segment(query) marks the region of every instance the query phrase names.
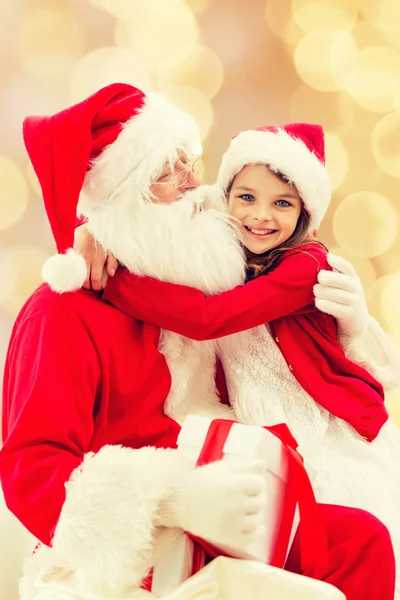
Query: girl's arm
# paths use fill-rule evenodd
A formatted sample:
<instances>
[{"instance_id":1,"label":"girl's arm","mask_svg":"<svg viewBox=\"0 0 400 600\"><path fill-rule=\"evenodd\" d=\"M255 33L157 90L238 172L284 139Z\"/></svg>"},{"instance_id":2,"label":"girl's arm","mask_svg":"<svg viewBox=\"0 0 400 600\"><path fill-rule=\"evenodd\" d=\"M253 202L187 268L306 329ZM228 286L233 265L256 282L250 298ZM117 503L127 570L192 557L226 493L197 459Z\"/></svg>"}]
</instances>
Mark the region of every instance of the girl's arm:
<instances>
[{"instance_id":1,"label":"girl's arm","mask_svg":"<svg viewBox=\"0 0 400 600\"><path fill-rule=\"evenodd\" d=\"M124 312L136 318L195 340L203 340L221 337L243 331L287 315L314 310L313 286L316 282L319 269L329 268L326 261L326 252L322 247L315 244L302 251L288 252L278 267L267 275L216 296L207 296L202 292L195 289L160 281L155 279L133 275L125 269L120 269L114 278L108 280L103 298Z\"/></svg>"}]
</instances>

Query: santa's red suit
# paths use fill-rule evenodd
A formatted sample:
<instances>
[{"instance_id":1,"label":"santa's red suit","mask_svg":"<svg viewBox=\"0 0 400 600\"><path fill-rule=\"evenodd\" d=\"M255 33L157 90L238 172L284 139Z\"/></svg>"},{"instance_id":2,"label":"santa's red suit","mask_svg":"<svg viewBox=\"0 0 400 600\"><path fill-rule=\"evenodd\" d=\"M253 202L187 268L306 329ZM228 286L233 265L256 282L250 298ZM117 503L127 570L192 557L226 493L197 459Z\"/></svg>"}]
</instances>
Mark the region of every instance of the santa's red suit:
<instances>
[{"instance_id":1,"label":"santa's red suit","mask_svg":"<svg viewBox=\"0 0 400 600\"><path fill-rule=\"evenodd\" d=\"M15 324L6 363L3 420L3 445L0 455L0 475L7 505L29 530L45 544L52 542L55 553L67 564L115 590L137 589L152 567L158 531L155 525L158 507L176 477L189 467L174 449L182 415L190 411L185 395L171 376L179 363L180 348L165 335L162 340L164 355L160 352L160 329L127 316L92 293L81 290L62 296L43 285L28 299ZM86 196L81 196L81 208L101 243L135 271L144 273L154 239L173 242L178 225L193 223L193 205L178 202L173 212L166 206L155 207L143 198L144 184L179 147L193 153L190 144L198 140L190 119L163 101L149 98L129 86L109 86L81 105L52 118L32 120L25 125L25 141L43 190L47 210L60 253L71 246L76 212L70 198L78 195L83 183ZM332 583L345 593L348 599L393 599L394 574L393 552L385 527L366 512L326 506L322 508L327 527L330 565L325 573L304 573ZM222 235L220 244L210 249L209 259L217 249L221 254L220 268L227 265L224 247L233 264L223 285L231 287L244 275L240 253L233 255L223 236L230 226L214 212L199 214L191 234L172 247L165 268L172 267L182 249L181 242L196 242L201 230ZM59 263L46 266L59 290L78 281L80 286L86 275L84 262L70 252L58 258L74 263L73 276L58 275ZM208 345L205 351L189 343L188 369L196 358L206 367L204 375L212 373L213 347ZM206 394L217 400L213 382L207 378L196 388L195 405L201 412ZM297 536L288 559L287 569L301 571ZM204 285L211 291L218 291L218 267ZM128 237L137 224L144 238L130 246ZM193 245L181 258L182 264L196 262ZM21 589L24 599L32 600L36 591L27 584ZM110 198L119 190L119 211L114 211ZM127 147L139 134L140 142L127 157ZM158 141L157 156L149 162L149 152ZM205 247L199 255L199 269L207 254ZM140 215L130 208L141 201ZM73 157L68 169L64 168L65 157ZM87 174L88 162L99 157ZM147 138L149 120L156 120ZM158 265L148 274L159 275ZM170 417L163 413L166 401ZM155 219L145 227L149 215Z\"/></svg>"}]
</instances>

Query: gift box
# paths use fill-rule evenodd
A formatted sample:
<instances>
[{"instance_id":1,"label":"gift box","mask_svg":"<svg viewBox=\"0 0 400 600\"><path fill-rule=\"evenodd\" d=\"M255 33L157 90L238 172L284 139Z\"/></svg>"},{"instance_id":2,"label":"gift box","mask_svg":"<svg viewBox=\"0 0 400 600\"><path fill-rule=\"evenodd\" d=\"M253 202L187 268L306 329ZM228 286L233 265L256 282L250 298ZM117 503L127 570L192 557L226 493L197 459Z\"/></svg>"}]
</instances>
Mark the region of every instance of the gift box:
<instances>
[{"instance_id":1,"label":"gift box","mask_svg":"<svg viewBox=\"0 0 400 600\"><path fill-rule=\"evenodd\" d=\"M236 423L231 425L225 441L221 458L225 460L236 460L259 458L263 459L266 463L265 477L267 490L267 498L264 523L266 531L265 539L256 541L244 549L230 548L220 548L225 554L238 558L258 560L270 565L273 561L276 545L281 523L288 476L288 456L286 447L276 436L264 428ZM185 421L178 439L178 447L185 457L196 464L204 447L212 420L203 417L189 416ZM291 515L290 538L294 533L299 521Z\"/></svg>"},{"instance_id":2,"label":"gift box","mask_svg":"<svg viewBox=\"0 0 400 600\"><path fill-rule=\"evenodd\" d=\"M215 548L206 541L181 532L172 548L162 555L154 566L152 592L159 597L172 592L179 585L201 569L207 556L214 558L221 555L247 560L254 560L277 567L283 567L300 519L302 524L300 535L301 563L304 568L310 564L316 567L325 565L327 561L327 547L325 530L307 473L304 468L302 459L296 450L296 442L285 425L263 428L225 420L211 420L205 417L189 416L185 420L178 438L178 450L197 467L219 460L238 460L260 458L266 462L265 477L267 490L264 523L266 536L244 548L222 547Z\"/></svg>"}]
</instances>

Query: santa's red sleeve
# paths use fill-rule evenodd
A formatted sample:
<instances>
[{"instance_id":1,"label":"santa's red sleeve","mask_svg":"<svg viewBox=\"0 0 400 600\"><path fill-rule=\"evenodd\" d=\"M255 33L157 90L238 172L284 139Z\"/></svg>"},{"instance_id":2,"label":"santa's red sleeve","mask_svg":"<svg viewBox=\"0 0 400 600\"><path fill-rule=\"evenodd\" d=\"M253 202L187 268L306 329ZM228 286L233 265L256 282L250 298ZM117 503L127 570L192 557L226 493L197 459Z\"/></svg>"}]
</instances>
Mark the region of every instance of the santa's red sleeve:
<instances>
[{"instance_id":1,"label":"santa's red sleeve","mask_svg":"<svg viewBox=\"0 0 400 600\"><path fill-rule=\"evenodd\" d=\"M202 292L189 287L163 282L152 278L136 276L121 268L113 279L109 277L103 298L124 312L141 320L196 340L206 340L220 337L246 330L287 315L313 310L314 304L313 286L317 281L317 275L320 269L328 268L325 249L316 245L301 251L295 251L288 253L277 268L268 274L219 295L207 296Z\"/></svg>"},{"instance_id":2,"label":"santa's red sleeve","mask_svg":"<svg viewBox=\"0 0 400 600\"><path fill-rule=\"evenodd\" d=\"M90 441L93 434L93 411L100 366L89 339L78 322L61 314L45 311L27 319L16 326L11 340L6 364L4 380L5 393L3 411L3 445L0 456L1 477L6 500L11 510L35 536L49 545L65 496L64 485L90 448Z\"/></svg>"},{"instance_id":3,"label":"santa's red sleeve","mask_svg":"<svg viewBox=\"0 0 400 600\"><path fill-rule=\"evenodd\" d=\"M116 445L103 446L97 453L91 453L97 395L101 380L98 354L82 323L60 312L42 311L18 323L12 335L4 377L3 435L4 443L0 453L1 481L7 506L29 530L46 545L52 543L55 552L74 568L83 568L91 579L105 582L112 587L119 585L139 585L152 566L154 538L154 522L160 500L169 488L173 479L186 468L177 451L147 447L136 450Z\"/></svg>"}]
</instances>

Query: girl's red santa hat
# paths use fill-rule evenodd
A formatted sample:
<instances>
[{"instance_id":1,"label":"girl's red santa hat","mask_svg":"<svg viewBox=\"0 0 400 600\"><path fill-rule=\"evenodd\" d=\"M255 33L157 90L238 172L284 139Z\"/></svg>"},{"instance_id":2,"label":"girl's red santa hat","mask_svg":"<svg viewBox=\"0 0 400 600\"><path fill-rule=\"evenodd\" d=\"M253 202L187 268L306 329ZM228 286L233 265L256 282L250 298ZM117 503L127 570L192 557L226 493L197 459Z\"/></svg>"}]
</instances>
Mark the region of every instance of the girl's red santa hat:
<instances>
[{"instance_id":1,"label":"girl's red santa hat","mask_svg":"<svg viewBox=\"0 0 400 600\"><path fill-rule=\"evenodd\" d=\"M266 126L242 132L234 136L228 149L224 154L218 176L217 184L226 194L233 179L241 170L245 166L251 164L265 164L274 172L282 175L290 184L295 186L304 203L305 207L311 216L310 229L318 229L331 199L331 187L328 173L325 167L325 146L323 128L319 125L300 123L278 126Z\"/></svg>"},{"instance_id":2,"label":"girl's red santa hat","mask_svg":"<svg viewBox=\"0 0 400 600\"><path fill-rule=\"evenodd\" d=\"M200 132L194 120L159 94L146 94L132 85L116 83L102 89L83 101L52 116L36 116L25 119L23 129L25 145L41 186L46 210L59 254L49 259L43 267L43 277L51 286L54 291L70 291L81 288L86 278L86 267L84 259L72 250L77 212L89 218L106 211L113 213L125 210L127 201L131 204L151 202L150 186L168 160L174 162L180 149L190 155L198 155L202 152Z\"/></svg>"}]
</instances>

